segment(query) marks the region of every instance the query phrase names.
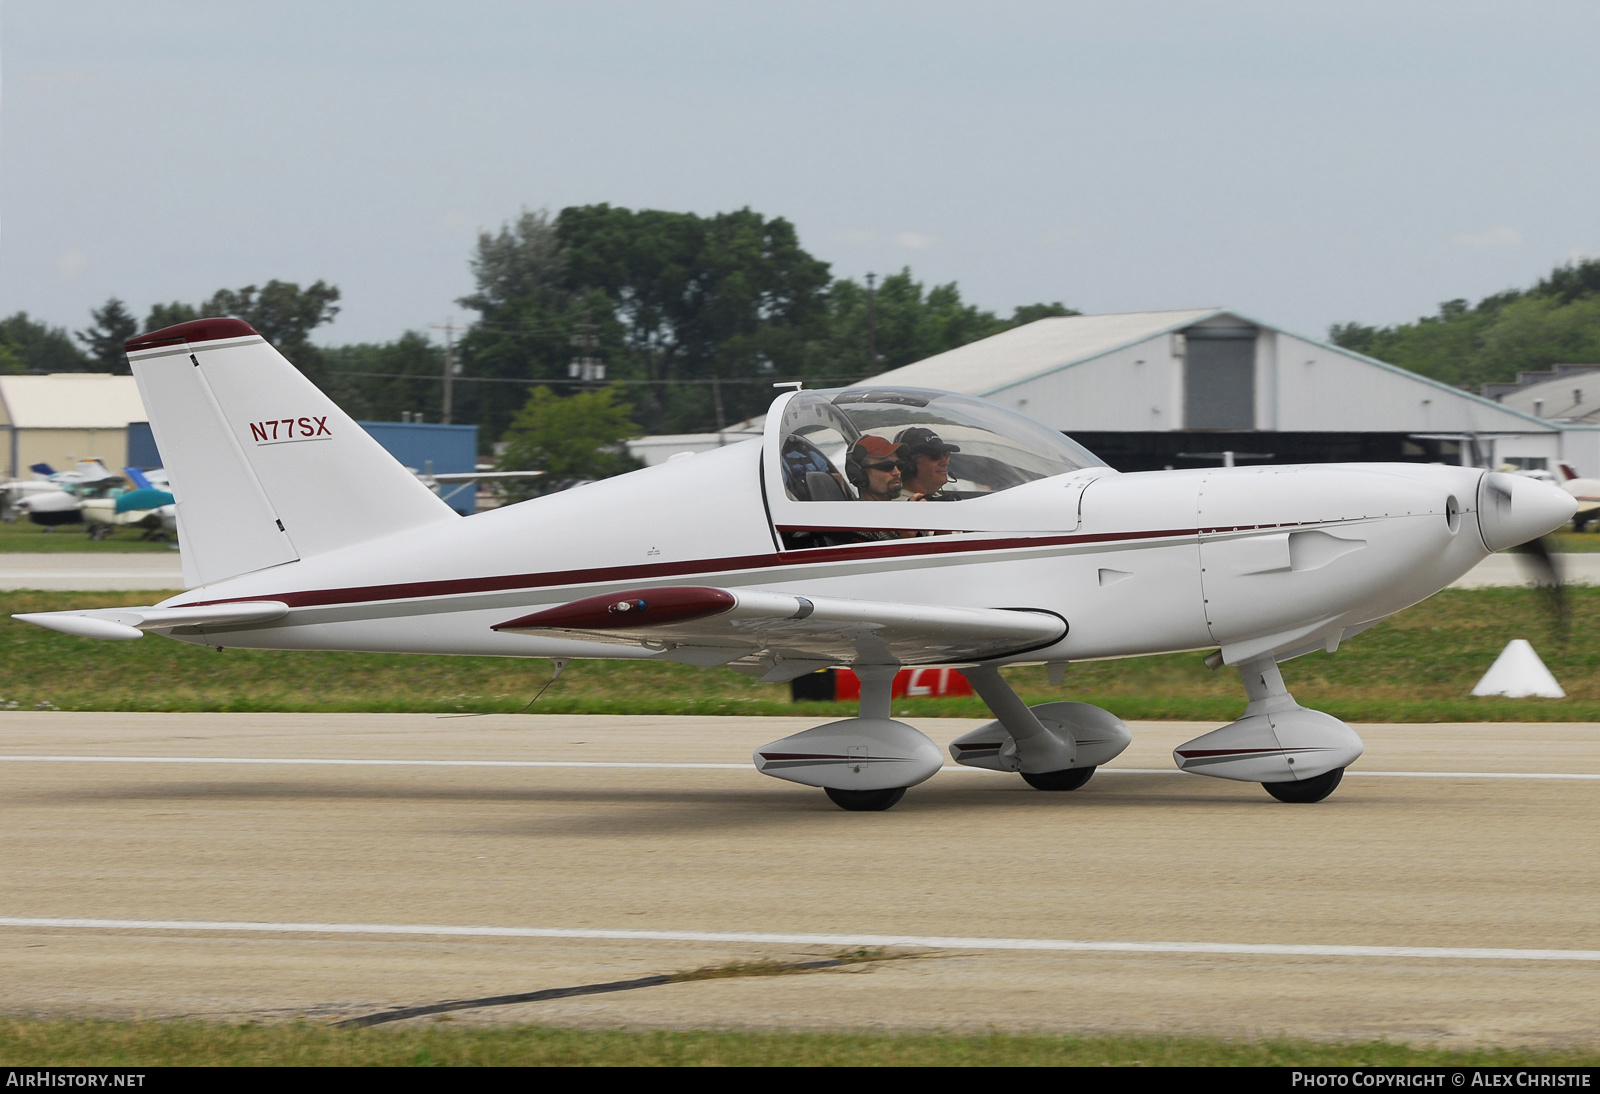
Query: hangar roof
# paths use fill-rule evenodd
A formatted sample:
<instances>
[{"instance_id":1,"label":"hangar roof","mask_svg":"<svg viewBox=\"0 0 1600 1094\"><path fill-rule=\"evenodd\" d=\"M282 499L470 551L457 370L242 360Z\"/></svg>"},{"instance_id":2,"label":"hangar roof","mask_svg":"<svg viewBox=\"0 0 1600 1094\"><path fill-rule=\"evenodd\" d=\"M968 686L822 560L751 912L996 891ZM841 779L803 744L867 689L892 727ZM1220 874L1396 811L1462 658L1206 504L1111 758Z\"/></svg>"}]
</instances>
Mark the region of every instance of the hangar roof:
<instances>
[{"instance_id":1,"label":"hangar roof","mask_svg":"<svg viewBox=\"0 0 1600 1094\"><path fill-rule=\"evenodd\" d=\"M1600 367L1589 366L1590 371L1579 371L1579 366L1558 366L1570 370L1562 375L1503 395L1500 400L1502 404L1530 414L1537 413L1542 418L1565 422L1594 424L1600 421Z\"/></svg>"},{"instance_id":2,"label":"hangar roof","mask_svg":"<svg viewBox=\"0 0 1600 1094\"><path fill-rule=\"evenodd\" d=\"M1218 308L1195 309L1046 318L872 377L870 383L923 387L984 396L1025 380L1227 313Z\"/></svg>"},{"instance_id":3,"label":"hangar roof","mask_svg":"<svg viewBox=\"0 0 1600 1094\"><path fill-rule=\"evenodd\" d=\"M85 429L124 428L132 421L146 421L147 417L134 377L99 373L62 373L45 375L0 375L0 423L19 428Z\"/></svg>"},{"instance_id":4,"label":"hangar roof","mask_svg":"<svg viewBox=\"0 0 1600 1094\"><path fill-rule=\"evenodd\" d=\"M931 388L988 397L1162 336L1200 325L1217 326L1247 325L1297 338L1327 352L1443 394L1478 431L1547 432L1560 428L1595 428L1575 423L1554 424L1515 406L1500 403L1345 348L1300 336L1228 309L1210 308L1055 317L1043 319L881 374L859 382Z\"/></svg>"}]
</instances>

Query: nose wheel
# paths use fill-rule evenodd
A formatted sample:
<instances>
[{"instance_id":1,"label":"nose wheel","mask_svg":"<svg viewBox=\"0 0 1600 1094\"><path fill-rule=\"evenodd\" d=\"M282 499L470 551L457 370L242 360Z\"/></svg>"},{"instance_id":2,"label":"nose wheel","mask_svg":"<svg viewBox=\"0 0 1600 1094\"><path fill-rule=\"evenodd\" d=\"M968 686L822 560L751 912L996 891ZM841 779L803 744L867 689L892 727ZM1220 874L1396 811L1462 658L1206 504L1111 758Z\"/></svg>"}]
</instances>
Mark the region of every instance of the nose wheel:
<instances>
[{"instance_id":1,"label":"nose wheel","mask_svg":"<svg viewBox=\"0 0 1600 1094\"><path fill-rule=\"evenodd\" d=\"M855 790L824 787L826 794L836 805L848 811L885 811L899 802L906 792L906 787L872 790Z\"/></svg>"},{"instance_id":2,"label":"nose wheel","mask_svg":"<svg viewBox=\"0 0 1600 1094\"><path fill-rule=\"evenodd\" d=\"M1319 802L1328 797L1339 784L1342 779L1345 768L1335 768L1325 774L1301 781L1264 783L1262 784L1269 794L1279 801L1287 803L1312 803Z\"/></svg>"}]
</instances>

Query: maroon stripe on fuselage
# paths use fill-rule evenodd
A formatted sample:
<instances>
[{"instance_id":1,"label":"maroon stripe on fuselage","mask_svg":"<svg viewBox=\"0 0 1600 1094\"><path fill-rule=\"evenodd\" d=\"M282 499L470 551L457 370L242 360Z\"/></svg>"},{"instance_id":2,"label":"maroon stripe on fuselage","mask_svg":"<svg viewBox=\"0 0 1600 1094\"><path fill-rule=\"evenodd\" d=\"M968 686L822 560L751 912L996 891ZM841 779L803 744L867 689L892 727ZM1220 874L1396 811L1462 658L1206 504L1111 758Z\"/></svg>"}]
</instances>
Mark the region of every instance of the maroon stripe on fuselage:
<instances>
[{"instance_id":1,"label":"maroon stripe on fuselage","mask_svg":"<svg viewBox=\"0 0 1600 1094\"><path fill-rule=\"evenodd\" d=\"M1174 529L1086 535L1053 535L967 540L942 536L719 558L562 571L425 581L244 596L191 602L186 607L273 599L294 608L429 598L493 592L615 582L634 582L693 574L705 576L816 563L1002 551L1030 548L1192 537L1214 533L1294 527L1301 524L1285 524L1194 529Z\"/></svg>"}]
</instances>

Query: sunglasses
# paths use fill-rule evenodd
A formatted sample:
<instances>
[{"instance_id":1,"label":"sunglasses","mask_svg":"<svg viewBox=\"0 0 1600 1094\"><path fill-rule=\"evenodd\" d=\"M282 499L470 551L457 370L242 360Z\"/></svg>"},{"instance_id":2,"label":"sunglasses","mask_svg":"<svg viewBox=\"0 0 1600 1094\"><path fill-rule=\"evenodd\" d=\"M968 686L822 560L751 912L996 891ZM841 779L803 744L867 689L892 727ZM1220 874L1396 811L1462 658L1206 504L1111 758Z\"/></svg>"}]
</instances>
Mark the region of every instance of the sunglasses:
<instances>
[{"instance_id":1,"label":"sunglasses","mask_svg":"<svg viewBox=\"0 0 1600 1094\"><path fill-rule=\"evenodd\" d=\"M865 465L869 470L884 471L891 471L899 468L898 462L889 462L869 464Z\"/></svg>"}]
</instances>

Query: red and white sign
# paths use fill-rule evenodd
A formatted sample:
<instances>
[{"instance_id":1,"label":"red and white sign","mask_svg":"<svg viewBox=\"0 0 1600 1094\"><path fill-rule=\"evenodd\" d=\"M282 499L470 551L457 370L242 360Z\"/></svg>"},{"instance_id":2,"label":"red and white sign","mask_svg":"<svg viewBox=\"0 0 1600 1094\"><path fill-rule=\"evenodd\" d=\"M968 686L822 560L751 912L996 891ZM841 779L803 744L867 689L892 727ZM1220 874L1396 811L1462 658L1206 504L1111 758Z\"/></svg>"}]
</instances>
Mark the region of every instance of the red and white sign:
<instances>
[{"instance_id":1,"label":"red and white sign","mask_svg":"<svg viewBox=\"0 0 1600 1094\"><path fill-rule=\"evenodd\" d=\"M891 699L908 698L969 696L974 694L970 684L958 670L945 668L916 668L902 670L896 674L892 684ZM860 681L851 670L839 669L835 675L835 700L860 700Z\"/></svg>"}]
</instances>

